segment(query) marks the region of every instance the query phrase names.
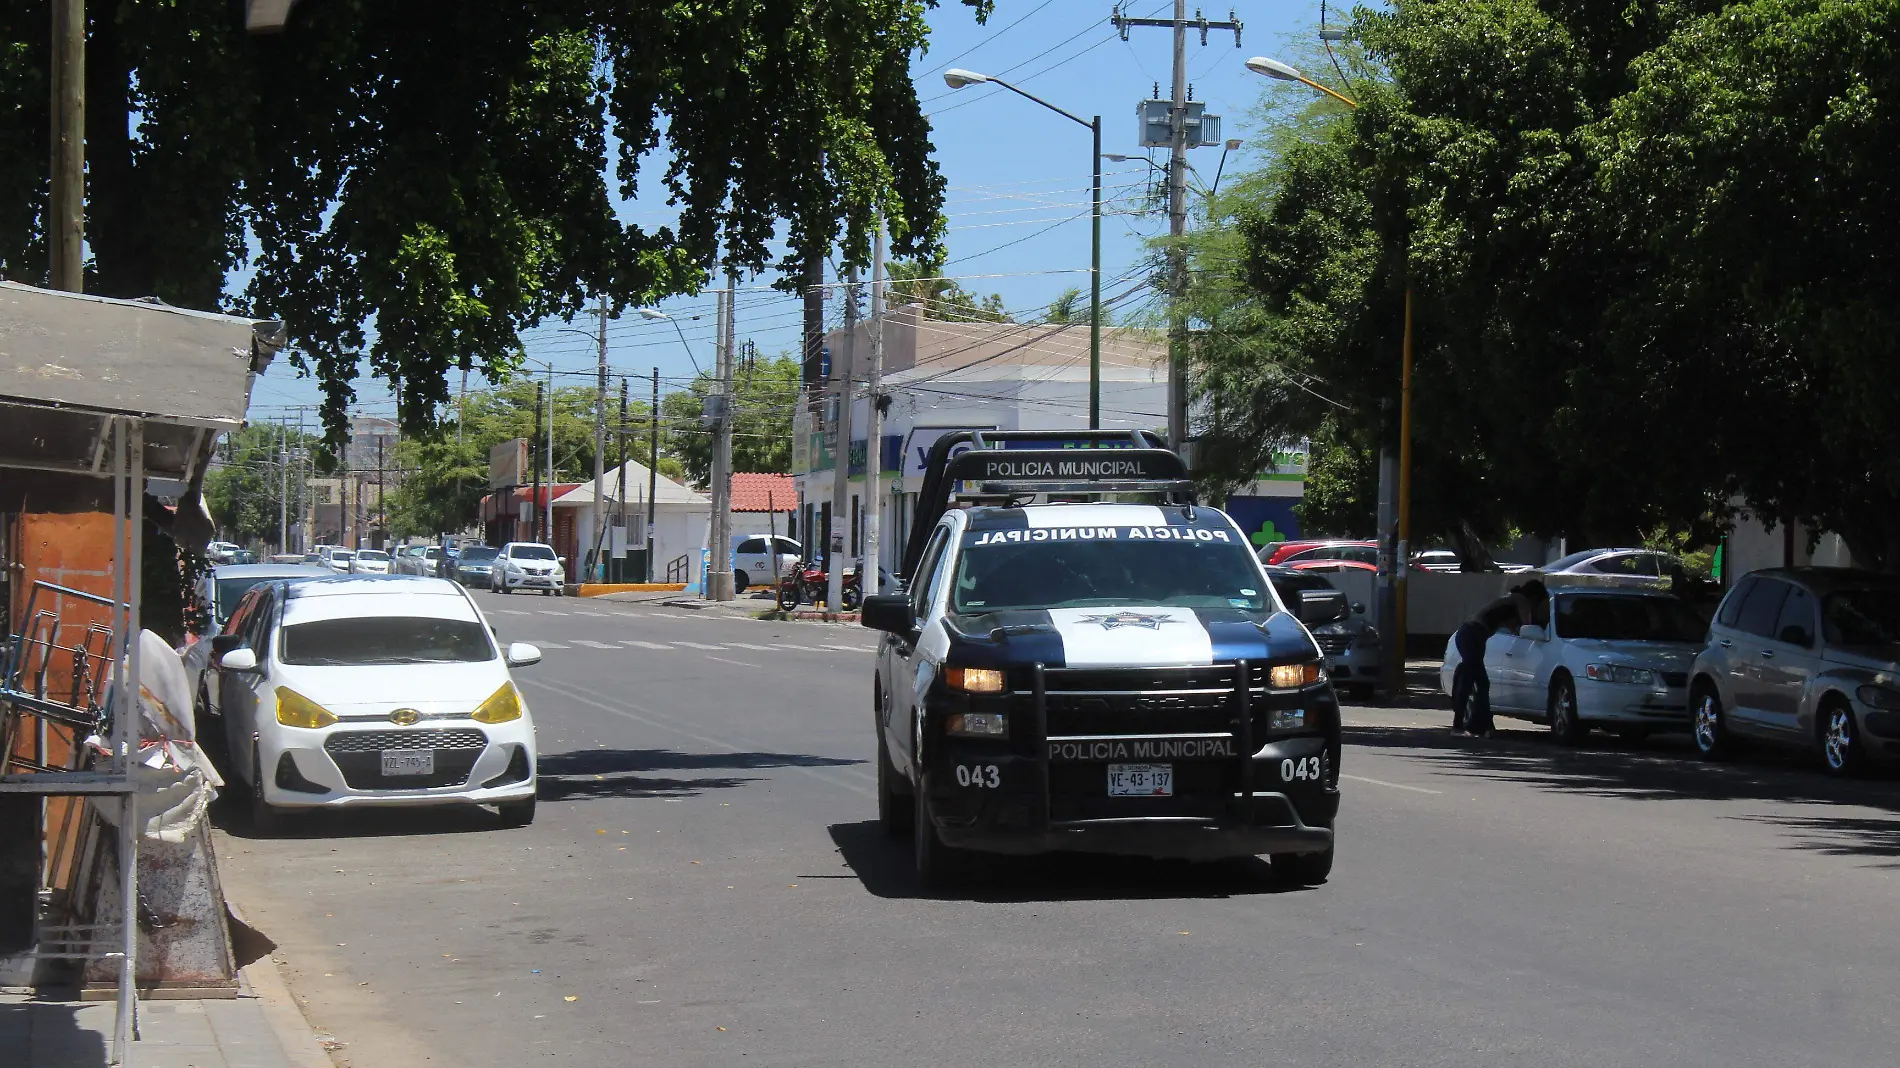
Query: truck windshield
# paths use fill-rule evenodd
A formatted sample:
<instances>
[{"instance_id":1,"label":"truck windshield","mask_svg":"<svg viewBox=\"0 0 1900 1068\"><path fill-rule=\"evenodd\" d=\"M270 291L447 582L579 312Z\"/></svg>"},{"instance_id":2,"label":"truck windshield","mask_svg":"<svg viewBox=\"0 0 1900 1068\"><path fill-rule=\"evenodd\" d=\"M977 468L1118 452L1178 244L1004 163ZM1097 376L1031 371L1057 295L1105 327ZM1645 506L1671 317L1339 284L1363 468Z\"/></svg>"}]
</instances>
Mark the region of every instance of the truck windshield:
<instances>
[{"instance_id":1,"label":"truck windshield","mask_svg":"<svg viewBox=\"0 0 1900 1068\"><path fill-rule=\"evenodd\" d=\"M981 613L1006 610L1132 605L1235 609L1263 613L1276 607L1250 552L1228 531L1178 527L1104 527L1037 531L975 531L966 534L957 561L952 601L956 613Z\"/></svg>"}]
</instances>

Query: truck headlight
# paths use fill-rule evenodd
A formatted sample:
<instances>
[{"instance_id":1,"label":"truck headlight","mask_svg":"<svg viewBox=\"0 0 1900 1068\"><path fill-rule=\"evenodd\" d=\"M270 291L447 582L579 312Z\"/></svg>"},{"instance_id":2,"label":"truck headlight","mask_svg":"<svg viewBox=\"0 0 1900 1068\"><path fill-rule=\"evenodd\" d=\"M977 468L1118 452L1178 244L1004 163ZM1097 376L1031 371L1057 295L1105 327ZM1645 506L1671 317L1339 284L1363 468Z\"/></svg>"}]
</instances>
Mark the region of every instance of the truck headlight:
<instances>
[{"instance_id":1,"label":"truck headlight","mask_svg":"<svg viewBox=\"0 0 1900 1068\"><path fill-rule=\"evenodd\" d=\"M999 669L949 667L945 669L945 680L950 688L972 693L1001 693L1004 687L1004 673Z\"/></svg>"},{"instance_id":2,"label":"truck headlight","mask_svg":"<svg viewBox=\"0 0 1900 1068\"><path fill-rule=\"evenodd\" d=\"M1317 682L1320 675L1320 667L1317 661L1298 664L1285 664L1272 667L1269 673L1269 685L1276 689L1292 689Z\"/></svg>"},{"instance_id":3,"label":"truck headlight","mask_svg":"<svg viewBox=\"0 0 1900 1068\"><path fill-rule=\"evenodd\" d=\"M947 717L945 729L947 734L968 737L1003 737L1007 735L1006 713L997 712L973 713L954 713Z\"/></svg>"},{"instance_id":4,"label":"truck headlight","mask_svg":"<svg viewBox=\"0 0 1900 1068\"><path fill-rule=\"evenodd\" d=\"M1586 666L1586 677L1594 681L1647 686L1655 686L1658 681L1656 673L1649 669L1609 664L1592 664Z\"/></svg>"}]
</instances>

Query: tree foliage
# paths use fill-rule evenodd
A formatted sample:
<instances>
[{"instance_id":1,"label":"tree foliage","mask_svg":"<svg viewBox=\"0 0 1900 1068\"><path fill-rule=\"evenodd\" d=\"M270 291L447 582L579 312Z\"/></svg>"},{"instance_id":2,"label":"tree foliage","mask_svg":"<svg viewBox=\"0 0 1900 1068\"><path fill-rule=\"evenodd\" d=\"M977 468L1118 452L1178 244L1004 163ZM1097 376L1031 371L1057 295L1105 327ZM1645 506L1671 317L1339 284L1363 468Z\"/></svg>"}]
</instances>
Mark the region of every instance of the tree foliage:
<instances>
[{"instance_id":1,"label":"tree foliage","mask_svg":"<svg viewBox=\"0 0 1900 1068\"><path fill-rule=\"evenodd\" d=\"M1303 86L1270 87L1270 105L1323 118L1282 136L1265 168L1243 176L1213 235L1195 247L1198 380L1224 422L1207 452L1228 474L1240 474L1274 442L1331 428L1364 455L1394 437L1406 290L1415 316L1413 522L1427 537L1470 526L1494 538L1510 529L1627 544L1660 527L1713 535L1737 497L1763 516L1793 516L1845 535L1858 560L1900 567L1900 420L1882 390L1897 313L1881 295L1900 247L1891 199L1900 112L1900 6L1889 0L1758 0L1741 4L1644 2L1612 8L1557 0L1404 0L1387 9L1355 12L1357 110L1291 97Z\"/></svg>"},{"instance_id":2,"label":"tree foliage","mask_svg":"<svg viewBox=\"0 0 1900 1068\"><path fill-rule=\"evenodd\" d=\"M888 294L891 306L916 305L924 318L958 322L1012 322L1000 294L992 293L980 297L966 290L956 280L942 276L943 265L940 261L912 260L892 260L887 267L889 282Z\"/></svg>"},{"instance_id":3,"label":"tree foliage","mask_svg":"<svg viewBox=\"0 0 1900 1068\"><path fill-rule=\"evenodd\" d=\"M882 212L898 254L932 256L940 246L942 186L907 65L926 40L925 14L938 0L791 0L728 4L579 0L323 0L298 4L284 34L249 37L233 0L90 0L87 65L89 291L203 308L221 306L227 271L253 269L235 309L288 322L296 364L319 378L329 443L341 446L359 360L397 389L404 428L426 430L448 398L447 372L475 367L497 380L519 363L521 329L575 312L599 293L621 307L699 288L717 259L741 268L797 267L836 246L845 263L864 263L873 220ZM0 7L0 271L23 280L43 277L45 242L48 2L12 0ZM681 209L677 226L650 228L620 219L613 198L641 193L640 164L650 158L664 163L659 185ZM781 235L787 253L775 261L771 241ZM963 0L983 18L989 0Z\"/></svg>"},{"instance_id":4,"label":"tree foliage","mask_svg":"<svg viewBox=\"0 0 1900 1068\"><path fill-rule=\"evenodd\" d=\"M800 362L788 353L773 358L754 360L750 366L735 370L733 472L785 473L791 471L792 416L800 396ZM698 484L706 484L711 478L713 431L699 422L706 397L713 384L712 375L702 373L687 389L667 395L662 401L663 445L678 462L685 476Z\"/></svg>"},{"instance_id":5,"label":"tree foliage","mask_svg":"<svg viewBox=\"0 0 1900 1068\"><path fill-rule=\"evenodd\" d=\"M272 424L250 424L232 433L222 442L216 466L206 474L203 497L220 535L247 544L280 542L280 504L283 500L285 449L289 449L291 490L291 522L296 523L297 482L304 453L318 444L315 438Z\"/></svg>"}]
</instances>

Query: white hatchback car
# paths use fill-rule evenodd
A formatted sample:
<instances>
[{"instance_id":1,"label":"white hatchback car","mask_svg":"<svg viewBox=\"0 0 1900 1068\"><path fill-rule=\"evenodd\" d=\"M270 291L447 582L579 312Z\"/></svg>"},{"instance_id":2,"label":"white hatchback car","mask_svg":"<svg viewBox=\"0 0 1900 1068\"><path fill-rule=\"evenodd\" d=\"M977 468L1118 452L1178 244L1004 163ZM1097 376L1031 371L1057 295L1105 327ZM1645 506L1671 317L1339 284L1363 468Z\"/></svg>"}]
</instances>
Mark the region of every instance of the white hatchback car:
<instances>
[{"instance_id":1,"label":"white hatchback car","mask_svg":"<svg viewBox=\"0 0 1900 1068\"><path fill-rule=\"evenodd\" d=\"M1485 660L1492 708L1495 714L1546 722L1560 744L1578 745L1595 726L1626 737L1639 738L1658 730L1686 730L1689 725L1687 686L1690 667L1705 641L1708 622L1678 597L1644 591L1601 587L1556 587L1551 590L1550 627L1524 626L1517 635L1501 629L1487 640ZM1443 691L1451 695L1459 659L1455 641L1448 643L1440 678Z\"/></svg>"},{"instance_id":2,"label":"white hatchback car","mask_svg":"<svg viewBox=\"0 0 1900 1068\"><path fill-rule=\"evenodd\" d=\"M539 662L540 650L521 642L500 650L487 623L467 593L448 580L381 575L265 583L248 593L214 642L231 780L248 785L255 824L268 828L287 810L377 805L494 804L509 825L526 825L534 818L537 758L534 722L509 669Z\"/></svg>"},{"instance_id":3,"label":"white hatchback car","mask_svg":"<svg viewBox=\"0 0 1900 1068\"><path fill-rule=\"evenodd\" d=\"M505 545L492 563L491 586L496 592L511 593L523 590L538 590L544 594L561 595L565 584L564 570L558 554L550 546L540 543L510 542Z\"/></svg>"}]
</instances>

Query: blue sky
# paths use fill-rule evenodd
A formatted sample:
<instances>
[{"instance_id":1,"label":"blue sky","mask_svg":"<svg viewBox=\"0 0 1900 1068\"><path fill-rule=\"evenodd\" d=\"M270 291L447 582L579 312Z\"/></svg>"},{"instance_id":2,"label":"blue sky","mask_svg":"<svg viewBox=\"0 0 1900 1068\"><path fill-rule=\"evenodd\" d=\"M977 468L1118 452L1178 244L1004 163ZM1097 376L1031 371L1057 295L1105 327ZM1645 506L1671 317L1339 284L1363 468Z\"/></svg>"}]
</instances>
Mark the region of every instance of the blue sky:
<instances>
[{"instance_id":1,"label":"blue sky","mask_svg":"<svg viewBox=\"0 0 1900 1068\"><path fill-rule=\"evenodd\" d=\"M912 74L933 125L937 159L948 182L948 272L974 293L999 292L1010 310L1033 315L1069 286L1087 289L1090 138L1086 129L996 86L972 86L952 92L942 81L943 68L956 67L997 75L1080 116L1103 115L1103 152L1136 156L1127 163L1104 162L1105 201L1103 277L1105 300L1136 283L1146 239L1166 230L1165 210L1135 215L1151 173L1143 154L1165 163L1166 151L1138 147L1134 107L1160 84L1165 97L1170 77L1171 34L1165 29L1133 28L1126 43L1109 24L1109 0L999 0L987 26L954 0L933 11L930 50L913 61ZM1239 49L1231 33L1210 31L1206 47L1191 30L1186 61L1194 98L1225 119L1223 137L1255 140L1246 118L1266 84L1242 66L1247 56L1283 54L1291 37L1309 35L1319 19L1318 1L1234 3L1243 31ZM667 301L658 307L677 319L685 346L673 324L626 315L609 326L609 362L616 375L644 376L657 365L666 392L712 362L713 297L704 294ZM801 312L797 299L766 289L770 277L740 281L736 333L768 354L797 348ZM592 383L593 342L560 329L593 330L592 321L546 324L525 334L529 358L552 362L565 384ZM280 360L254 389L251 419L275 421L297 404L316 405L319 391ZM620 206L624 217L652 227L674 217L659 191ZM359 409L366 414L393 415L393 404L380 382L358 379ZM1189 155L1203 182L1213 180L1222 149L1200 147ZM1167 17L1172 0L1124 0L1132 17ZM1227 159L1227 169L1258 165L1248 146ZM648 160L642 189L658 190L659 161ZM1226 19L1227 7L1203 6L1208 19ZM469 388L487 385L476 373ZM1147 296L1132 296L1123 311Z\"/></svg>"}]
</instances>

